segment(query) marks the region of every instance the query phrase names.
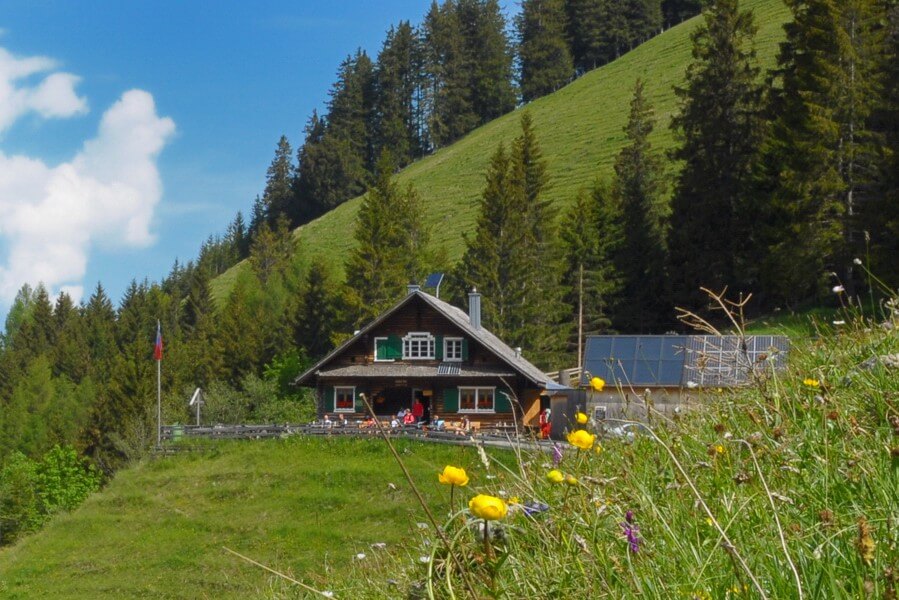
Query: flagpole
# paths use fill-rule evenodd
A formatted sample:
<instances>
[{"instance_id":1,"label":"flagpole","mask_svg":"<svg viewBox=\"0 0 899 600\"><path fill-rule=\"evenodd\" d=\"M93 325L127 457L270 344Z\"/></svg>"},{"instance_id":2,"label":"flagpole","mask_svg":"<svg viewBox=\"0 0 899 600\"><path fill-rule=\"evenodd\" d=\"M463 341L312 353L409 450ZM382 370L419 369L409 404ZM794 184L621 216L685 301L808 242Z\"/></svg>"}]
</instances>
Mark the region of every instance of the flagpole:
<instances>
[{"instance_id":1,"label":"flagpole","mask_svg":"<svg viewBox=\"0 0 899 600\"><path fill-rule=\"evenodd\" d=\"M161 435L162 429L161 406L161 360L157 360L157 419L158 423L157 434L157 448L161 448Z\"/></svg>"}]
</instances>

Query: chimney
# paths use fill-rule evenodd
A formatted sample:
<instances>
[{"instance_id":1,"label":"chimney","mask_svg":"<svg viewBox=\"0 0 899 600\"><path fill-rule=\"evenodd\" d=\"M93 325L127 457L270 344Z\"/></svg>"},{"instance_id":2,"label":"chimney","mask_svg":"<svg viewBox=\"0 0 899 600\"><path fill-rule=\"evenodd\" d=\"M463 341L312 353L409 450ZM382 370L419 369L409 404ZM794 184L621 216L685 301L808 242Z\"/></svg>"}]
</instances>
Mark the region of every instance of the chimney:
<instances>
[{"instance_id":1,"label":"chimney","mask_svg":"<svg viewBox=\"0 0 899 600\"><path fill-rule=\"evenodd\" d=\"M520 358L521 357L522 349L521 347L515 347L514 350L515 356L516 358Z\"/></svg>"},{"instance_id":2,"label":"chimney","mask_svg":"<svg viewBox=\"0 0 899 600\"><path fill-rule=\"evenodd\" d=\"M480 329L481 325L481 296L474 287L469 294L469 316L471 325L476 329Z\"/></svg>"},{"instance_id":3,"label":"chimney","mask_svg":"<svg viewBox=\"0 0 899 600\"><path fill-rule=\"evenodd\" d=\"M419 285L414 283L411 283L407 285L407 294L412 294L421 290Z\"/></svg>"}]
</instances>

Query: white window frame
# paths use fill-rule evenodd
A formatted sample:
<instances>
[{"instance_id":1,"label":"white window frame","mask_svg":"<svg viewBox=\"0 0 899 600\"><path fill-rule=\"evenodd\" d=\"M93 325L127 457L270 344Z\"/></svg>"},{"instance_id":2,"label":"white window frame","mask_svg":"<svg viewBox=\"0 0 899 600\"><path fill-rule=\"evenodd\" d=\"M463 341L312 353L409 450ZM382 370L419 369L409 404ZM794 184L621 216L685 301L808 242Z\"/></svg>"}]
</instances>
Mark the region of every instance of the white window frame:
<instances>
[{"instance_id":1,"label":"white window frame","mask_svg":"<svg viewBox=\"0 0 899 600\"><path fill-rule=\"evenodd\" d=\"M435 337L428 332L409 332L403 339L403 360L435 360ZM413 342L417 343L420 351L420 344L424 342L427 346L428 355L417 355L413 356L411 352Z\"/></svg>"},{"instance_id":2,"label":"white window frame","mask_svg":"<svg viewBox=\"0 0 899 600\"><path fill-rule=\"evenodd\" d=\"M379 359L377 355L378 340L384 340L385 342L389 341L389 337L385 336L379 336L374 338L374 362L394 362L396 359Z\"/></svg>"},{"instance_id":3,"label":"white window frame","mask_svg":"<svg viewBox=\"0 0 899 600\"><path fill-rule=\"evenodd\" d=\"M461 386L458 388L459 408L458 413L479 414L495 414L496 398L496 387L480 386ZM478 407L478 399L481 391L487 391L490 390L493 400L491 409L482 409ZM475 400L475 409L463 409L462 404L463 390L474 390Z\"/></svg>"},{"instance_id":4,"label":"white window frame","mask_svg":"<svg viewBox=\"0 0 899 600\"><path fill-rule=\"evenodd\" d=\"M332 405L335 413L355 413L355 399L356 397L355 386L334 386L334 394L333 401ZM338 408L337 404L338 390L347 390L347 389L351 390L351 398L353 402L352 408Z\"/></svg>"},{"instance_id":5,"label":"white window frame","mask_svg":"<svg viewBox=\"0 0 899 600\"><path fill-rule=\"evenodd\" d=\"M445 337L443 341L443 360L446 362L463 362L463 347L464 339L460 337ZM449 353L450 343L454 342L458 342L458 357L450 358Z\"/></svg>"}]
</instances>

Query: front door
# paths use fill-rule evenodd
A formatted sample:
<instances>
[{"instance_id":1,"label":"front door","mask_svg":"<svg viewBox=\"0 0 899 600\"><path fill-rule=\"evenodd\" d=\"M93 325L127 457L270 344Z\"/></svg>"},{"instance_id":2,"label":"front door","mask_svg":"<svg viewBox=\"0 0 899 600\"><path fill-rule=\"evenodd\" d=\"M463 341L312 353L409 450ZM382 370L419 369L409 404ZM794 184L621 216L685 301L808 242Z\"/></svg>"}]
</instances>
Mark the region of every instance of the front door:
<instances>
[{"instance_id":1,"label":"front door","mask_svg":"<svg viewBox=\"0 0 899 600\"><path fill-rule=\"evenodd\" d=\"M412 401L413 407L416 400L418 400L423 406L423 411L422 422L426 424L430 423L431 417L431 394L419 388L412 388Z\"/></svg>"}]
</instances>

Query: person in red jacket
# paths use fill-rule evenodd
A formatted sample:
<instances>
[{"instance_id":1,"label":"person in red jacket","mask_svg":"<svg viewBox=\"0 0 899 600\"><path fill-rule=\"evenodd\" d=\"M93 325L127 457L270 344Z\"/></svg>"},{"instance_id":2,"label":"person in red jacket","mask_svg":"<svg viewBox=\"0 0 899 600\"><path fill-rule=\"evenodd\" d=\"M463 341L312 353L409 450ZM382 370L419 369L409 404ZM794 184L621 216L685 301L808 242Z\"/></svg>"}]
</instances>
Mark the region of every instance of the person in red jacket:
<instances>
[{"instance_id":1,"label":"person in red jacket","mask_svg":"<svg viewBox=\"0 0 899 600\"><path fill-rule=\"evenodd\" d=\"M551 427L551 412L549 407L540 413L539 418L539 423L541 435L541 439L547 439L550 437Z\"/></svg>"},{"instance_id":2,"label":"person in red jacket","mask_svg":"<svg viewBox=\"0 0 899 600\"><path fill-rule=\"evenodd\" d=\"M416 398L412 407L412 414L415 418L415 422L419 422L422 420L424 413L424 406L420 400Z\"/></svg>"}]
</instances>

